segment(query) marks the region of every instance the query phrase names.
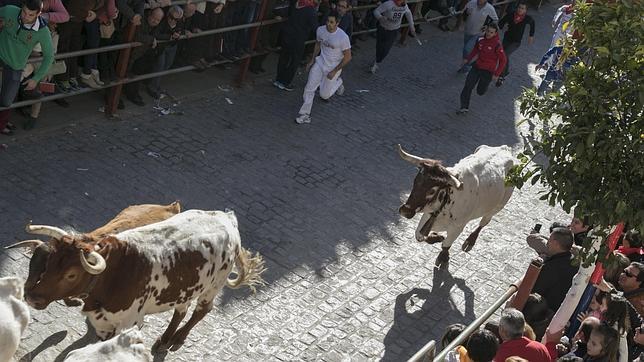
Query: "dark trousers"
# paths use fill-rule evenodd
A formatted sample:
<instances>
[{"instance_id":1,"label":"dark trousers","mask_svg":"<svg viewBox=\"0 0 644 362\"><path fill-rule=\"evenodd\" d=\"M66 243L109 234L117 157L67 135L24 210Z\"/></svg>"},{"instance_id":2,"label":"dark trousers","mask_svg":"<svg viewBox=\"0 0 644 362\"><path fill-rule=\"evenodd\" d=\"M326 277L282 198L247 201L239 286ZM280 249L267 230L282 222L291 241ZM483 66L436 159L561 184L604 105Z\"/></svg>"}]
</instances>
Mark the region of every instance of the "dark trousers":
<instances>
[{"instance_id":1,"label":"dark trousers","mask_svg":"<svg viewBox=\"0 0 644 362\"><path fill-rule=\"evenodd\" d=\"M115 80L117 77L115 68L118 60L119 51L112 51L110 52L104 52L97 54L98 58L98 68L101 74L101 80ZM114 32L111 38L100 38L99 46L108 46L117 44L121 36L118 32Z\"/></svg>"},{"instance_id":2,"label":"dark trousers","mask_svg":"<svg viewBox=\"0 0 644 362\"><path fill-rule=\"evenodd\" d=\"M176 55L177 49L177 43L167 46L158 54L152 67L152 72L159 72L164 71L170 69L174 61ZM161 91L160 83L161 81L161 77L157 77L149 79L148 84L148 89L157 92Z\"/></svg>"},{"instance_id":3,"label":"dark trousers","mask_svg":"<svg viewBox=\"0 0 644 362\"><path fill-rule=\"evenodd\" d=\"M2 83L0 91L0 106L7 107L12 104L19 90L22 73L22 70L15 70L11 68L6 64L0 60L0 65L2 68ZM9 117L11 110L0 111L0 130L4 129L9 121Z\"/></svg>"},{"instance_id":4,"label":"dark trousers","mask_svg":"<svg viewBox=\"0 0 644 362\"><path fill-rule=\"evenodd\" d=\"M141 56L133 60L130 68L130 72L134 75L141 75L152 72L153 67L156 63L156 58L152 50L148 50ZM124 94L129 97L135 98L140 97L139 93L141 82L145 81L138 81L125 84L123 88Z\"/></svg>"},{"instance_id":5,"label":"dark trousers","mask_svg":"<svg viewBox=\"0 0 644 362\"><path fill-rule=\"evenodd\" d=\"M58 54L80 50L82 47L82 39L81 34L84 22L75 22L69 21L64 23L58 24L57 28L59 33ZM54 77L56 80L61 81L69 80L70 76L74 78L78 76L78 61L76 57L64 59L67 71Z\"/></svg>"},{"instance_id":6,"label":"dark trousers","mask_svg":"<svg viewBox=\"0 0 644 362\"><path fill-rule=\"evenodd\" d=\"M399 30L387 30L382 28L379 23L377 27L376 40L376 62L381 63L388 54L392 47L398 35Z\"/></svg>"},{"instance_id":7,"label":"dark trousers","mask_svg":"<svg viewBox=\"0 0 644 362\"><path fill-rule=\"evenodd\" d=\"M100 26L99 21L96 19L91 22L83 22L86 36L85 39L85 49L95 49L99 47L100 43ZM98 54L89 54L84 56L83 68L84 74L89 74L91 70L98 69Z\"/></svg>"},{"instance_id":8,"label":"dark trousers","mask_svg":"<svg viewBox=\"0 0 644 362\"><path fill-rule=\"evenodd\" d=\"M285 85L289 85L293 81L295 74L304 54L306 38L294 38L286 36L282 42L282 50L281 50L278 62L276 80L277 81Z\"/></svg>"},{"instance_id":9,"label":"dark trousers","mask_svg":"<svg viewBox=\"0 0 644 362\"><path fill-rule=\"evenodd\" d=\"M460 95L461 104L461 108L469 108L470 100L472 91L476 85L477 88L477 95L484 95L492 79L492 73L488 71L479 69L474 65L470 70L467 76L464 87Z\"/></svg>"},{"instance_id":10,"label":"dark trousers","mask_svg":"<svg viewBox=\"0 0 644 362\"><path fill-rule=\"evenodd\" d=\"M426 1L422 3L421 13L423 17L431 10L437 11L443 16L449 15L449 9L448 4L451 1L432 0ZM450 18L443 18L439 20L439 25L446 25L449 19Z\"/></svg>"},{"instance_id":11,"label":"dark trousers","mask_svg":"<svg viewBox=\"0 0 644 362\"><path fill-rule=\"evenodd\" d=\"M503 42L503 47L506 57L507 60L506 65L501 75L502 77L506 77L509 73L510 54L511 54L520 47L521 43L519 42L505 41L505 38Z\"/></svg>"},{"instance_id":12,"label":"dark trousers","mask_svg":"<svg viewBox=\"0 0 644 362\"><path fill-rule=\"evenodd\" d=\"M223 40L223 36L221 32L220 33L205 37L206 46L205 47L202 55L207 61L212 61L222 54ZM223 27L225 24L224 20L225 20L224 16L227 10L224 10L218 14L214 13L215 3L207 2L206 5L206 12L208 20L208 29L217 29Z\"/></svg>"}]
</instances>

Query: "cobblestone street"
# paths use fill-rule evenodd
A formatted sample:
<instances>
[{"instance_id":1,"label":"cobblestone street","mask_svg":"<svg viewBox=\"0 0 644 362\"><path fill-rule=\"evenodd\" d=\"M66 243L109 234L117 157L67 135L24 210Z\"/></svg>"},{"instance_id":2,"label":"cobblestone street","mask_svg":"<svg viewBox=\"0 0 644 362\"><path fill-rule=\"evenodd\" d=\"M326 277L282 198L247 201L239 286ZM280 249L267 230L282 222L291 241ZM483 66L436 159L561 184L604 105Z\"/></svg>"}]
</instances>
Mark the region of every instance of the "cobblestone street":
<instances>
[{"instance_id":1,"label":"cobblestone street","mask_svg":"<svg viewBox=\"0 0 644 362\"><path fill-rule=\"evenodd\" d=\"M515 99L523 87L532 86L534 67L550 44L550 21L556 7L544 6L540 11L530 10L538 25L535 44L526 43L512 55L511 74L501 89L491 86L486 96L473 95L469 115L455 115L465 76L456 73L461 59L462 32L441 33L434 25L423 25L422 47L411 38L406 47L395 47L375 76L365 72L374 55L374 41L361 42L343 76L347 92L325 104L316 98L310 126L294 124L306 75L299 75L294 93L281 92L270 85L271 74L252 79L248 87L230 90L213 86L224 81L208 71L197 78L211 82L210 88L184 97L178 108L185 114L160 116L150 108L135 108L129 102L120 122L107 121L97 114L5 140L9 149L0 150L0 217L0 246L30 238L23 230L26 223L71 226L84 231L97 228L129 204L182 202L183 209L233 209L238 216L243 246L263 254L268 268L263 277L269 283L252 296L247 289L226 290L217 299L216 308L194 328L182 349L156 358L168 361L319 361L406 360L431 339L439 340L446 325L471 322L524 273L533 255L525 244L525 235L537 221L547 227L553 220L569 221L569 215L538 200L539 185L516 191L508 204L482 232L477 244L470 253L461 252L461 243L477 224L471 222L454 245L448 272L432 268L441 246L416 243L413 233L420 216L410 220L402 219L396 210L411 188L416 169L400 159L394 147L398 142L415 154L442 160L450 166L482 145L511 145L517 153L523 143ZM70 308L57 301L43 311L32 310L32 319L16 357L22 361L62 361L68 352L94 340L78 308ZM29 254L21 250L0 251L0 276L18 275L26 279ZM148 316L143 330L148 347L161 335L172 313Z\"/></svg>"}]
</instances>

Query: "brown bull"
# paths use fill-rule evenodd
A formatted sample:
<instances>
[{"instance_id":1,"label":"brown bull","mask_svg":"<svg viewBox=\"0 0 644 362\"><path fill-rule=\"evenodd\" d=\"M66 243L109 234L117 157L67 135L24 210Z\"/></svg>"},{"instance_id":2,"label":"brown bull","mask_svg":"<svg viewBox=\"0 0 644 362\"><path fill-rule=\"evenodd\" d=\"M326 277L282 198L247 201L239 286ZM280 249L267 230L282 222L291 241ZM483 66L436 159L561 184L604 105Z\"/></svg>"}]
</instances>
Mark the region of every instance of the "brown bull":
<instances>
[{"instance_id":1,"label":"brown bull","mask_svg":"<svg viewBox=\"0 0 644 362\"><path fill-rule=\"evenodd\" d=\"M31 290L25 290L25 299L35 309L44 309L53 301L76 296L85 302L81 313L88 317L99 338L106 339L132 326L141 326L145 315L174 309L174 315L166 330L156 343L155 348L160 350L180 348L190 331L213 307L213 300L223 287L238 288L245 285L254 290L254 285L262 285L263 258L255 256L241 246L237 220L233 212L189 210L160 222L128 230L97 240L87 234L71 234L57 227L28 225L28 232L53 237L49 244L50 250L45 269L38 282ZM182 327L178 328L191 304L196 299L196 305L191 317ZM237 277L229 278L234 266Z\"/></svg>"},{"instance_id":2,"label":"brown bull","mask_svg":"<svg viewBox=\"0 0 644 362\"><path fill-rule=\"evenodd\" d=\"M181 212L181 207L180 202L176 201L168 205L147 204L135 205L127 207L106 224L86 234L87 238L93 240L99 240L109 235L118 233L127 230L165 220ZM45 271L47 260L51 251L49 243L45 243L39 240L28 240L5 247L8 249L18 247L29 247L33 252L29 265L29 274L24 286L25 292L31 291L39 281L42 275ZM82 303L79 299L71 298L64 298L65 304L69 306L78 306ZM46 236L52 236L47 233Z\"/></svg>"}]
</instances>

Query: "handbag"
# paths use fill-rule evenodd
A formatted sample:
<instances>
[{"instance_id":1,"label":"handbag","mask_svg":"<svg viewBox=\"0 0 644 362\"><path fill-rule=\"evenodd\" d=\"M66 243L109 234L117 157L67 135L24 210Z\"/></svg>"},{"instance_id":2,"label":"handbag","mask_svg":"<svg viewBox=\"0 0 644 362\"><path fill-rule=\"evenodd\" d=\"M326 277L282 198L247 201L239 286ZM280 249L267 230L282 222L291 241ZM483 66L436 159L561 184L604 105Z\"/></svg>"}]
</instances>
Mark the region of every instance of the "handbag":
<instances>
[{"instance_id":1,"label":"handbag","mask_svg":"<svg viewBox=\"0 0 644 362\"><path fill-rule=\"evenodd\" d=\"M100 37L103 39L111 39L115 31L115 26L113 21L111 21L107 24L100 24Z\"/></svg>"}]
</instances>

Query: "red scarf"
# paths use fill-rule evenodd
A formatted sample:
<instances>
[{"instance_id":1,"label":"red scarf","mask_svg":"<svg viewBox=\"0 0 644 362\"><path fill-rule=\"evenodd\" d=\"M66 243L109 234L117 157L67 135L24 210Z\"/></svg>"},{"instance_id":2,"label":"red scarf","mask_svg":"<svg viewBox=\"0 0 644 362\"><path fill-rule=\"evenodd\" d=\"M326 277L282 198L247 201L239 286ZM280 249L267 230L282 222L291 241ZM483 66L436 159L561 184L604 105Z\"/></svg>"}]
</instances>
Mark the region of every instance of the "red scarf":
<instances>
[{"instance_id":1,"label":"red scarf","mask_svg":"<svg viewBox=\"0 0 644 362\"><path fill-rule=\"evenodd\" d=\"M514 23L514 24L518 24L522 22L524 19L526 15L525 12L523 15L519 15L517 11L516 13L515 11L513 19Z\"/></svg>"}]
</instances>

